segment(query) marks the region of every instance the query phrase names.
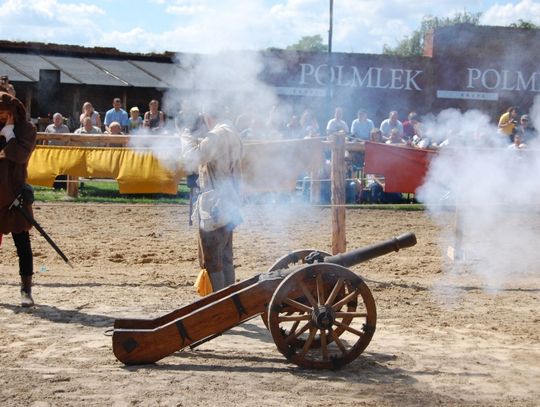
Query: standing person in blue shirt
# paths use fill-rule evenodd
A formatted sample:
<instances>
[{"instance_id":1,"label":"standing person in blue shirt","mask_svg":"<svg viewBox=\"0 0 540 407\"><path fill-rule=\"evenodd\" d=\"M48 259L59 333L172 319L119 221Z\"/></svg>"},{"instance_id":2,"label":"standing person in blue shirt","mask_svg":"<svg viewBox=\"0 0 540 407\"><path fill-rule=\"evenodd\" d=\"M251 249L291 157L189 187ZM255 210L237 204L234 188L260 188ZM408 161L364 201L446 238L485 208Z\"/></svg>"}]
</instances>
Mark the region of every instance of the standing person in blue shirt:
<instances>
[{"instance_id":1,"label":"standing person in blue shirt","mask_svg":"<svg viewBox=\"0 0 540 407\"><path fill-rule=\"evenodd\" d=\"M357 113L357 118L352 121L351 128L351 135L356 139L360 141L364 141L369 140L371 132L374 128L374 124L372 120L368 119L367 114L364 110L360 109Z\"/></svg>"},{"instance_id":2,"label":"standing person in blue shirt","mask_svg":"<svg viewBox=\"0 0 540 407\"><path fill-rule=\"evenodd\" d=\"M384 140L389 140L393 129L397 129L400 137L403 137L403 133L404 131L402 122L398 118L398 111L390 111L388 119L382 120L380 127Z\"/></svg>"},{"instance_id":3,"label":"standing person in blue shirt","mask_svg":"<svg viewBox=\"0 0 540 407\"><path fill-rule=\"evenodd\" d=\"M114 98L112 103L113 108L107 111L105 115L104 124L106 129L106 133L110 131L109 127L112 122L118 122L121 126L124 131L127 131L128 121L128 115L126 111L122 109L122 103L120 98Z\"/></svg>"},{"instance_id":4,"label":"standing person in blue shirt","mask_svg":"<svg viewBox=\"0 0 540 407\"><path fill-rule=\"evenodd\" d=\"M328 135L339 132L349 133L349 128L347 124L343 119L343 110L340 106L335 109L334 117L328 121L326 130Z\"/></svg>"},{"instance_id":5,"label":"standing person in blue shirt","mask_svg":"<svg viewBox=\"0 0 540 407\"><path fill-rule=\"evenodd\" d=\"M364 109L360 109L357 113L357 118L352 121L351 126L351 131L352 141L357 142L364 142L370 140L370 135L372 131L375 127L373 121L367 118L367 114ZM364 165L365 156L364 151L358 151L356 152L349 152L351 162L353 171L357 171L362 169Z\"/></svg>"}]
</instances>

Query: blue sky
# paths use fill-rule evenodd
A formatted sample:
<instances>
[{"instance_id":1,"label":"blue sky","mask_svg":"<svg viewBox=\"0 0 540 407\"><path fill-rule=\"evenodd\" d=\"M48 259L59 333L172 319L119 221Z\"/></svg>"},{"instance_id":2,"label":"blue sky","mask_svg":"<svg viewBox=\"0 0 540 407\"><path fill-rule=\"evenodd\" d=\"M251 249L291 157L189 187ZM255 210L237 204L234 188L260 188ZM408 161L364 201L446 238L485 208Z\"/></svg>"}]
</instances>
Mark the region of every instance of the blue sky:
<instances>
[{"instance_id":1,"label":"blue sky","mask_svg":"<svg viewBox=\"0 0 540 407\"><path fill-rule=\"evenodd\" d=\"M269 47L285 47L296 42L303 36L320 34L327 41L329 0L166 0L130 1L106 0L1 0L0 5L0 40L31 41L88 46L113 47L126 52L200 52L207 53L225 50L262 49ZM515 1L445 0L334 0L334 25L333 48L335 52L380 53L384 44L392 46L419 27L423 16L452 17L458 12L482 13L481 23L488 25L508 25L521 19L540 25L540 1L524 0Z\"/></svg>"}]
</instances>

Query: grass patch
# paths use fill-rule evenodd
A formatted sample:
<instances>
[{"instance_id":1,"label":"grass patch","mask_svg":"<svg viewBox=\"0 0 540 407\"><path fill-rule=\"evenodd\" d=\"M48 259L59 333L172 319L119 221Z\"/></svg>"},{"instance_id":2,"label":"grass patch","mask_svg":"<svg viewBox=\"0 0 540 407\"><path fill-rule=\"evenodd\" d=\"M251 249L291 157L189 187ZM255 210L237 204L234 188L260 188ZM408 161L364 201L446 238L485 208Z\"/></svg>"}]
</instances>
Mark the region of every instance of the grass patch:
<instances>
[{"instance_id":1,"label":"grass patch","mask_svg":"<svg viewBox=\"0 0 540 407\"><path fill-rule=\"evenodd\" d=\"M52 202L65 201L87 203L126 203L135 204L139 203L144 204L185 204L189 202L189 189L184 185L179 185L178 191L176 195L159 194L120 194L117 182L107 182L85 181L79 188L79 193L77 198L68 197L65 190L38 186L34 187L36 201L47 202Z\"/></svg>"},{"instance_id":2,"label":"grass patch","mask_svg":"<svg viewBox=\"0 0 540 407\"><path fill-rule=\"evenodd\" d=\"M347 207L347 209L353 209L357 208L362 209L391 210L396 211L424 211L426 207L422 204L414 203L406 203L404 204L363 204Z\"/></svg>"},{"instance_id":3,"label":"grass patch","mask_svg":"<svg viewBox=\"0 0 540 407\"><path fill-rule=\"evenodd\" d=\"M178 186L178 191L176 195L157 194L120 194L118 184L114 182L85 181L83 186L79 188L79 196L75 198L68 197L65 190L56 190L52 188L37 186L34 187L36 201L45 202L65 202L65 201L85 203L104 203L137 204L187 204L189 201L189 190L186 185L182 184ZM362 209L385 210L400 211L421 211L425 210L425 206L417 203L400 203L398 204L354 204L346 205L347 210ZM319 205L329 207L331 205Z\"/></svg>"}]
</instances>

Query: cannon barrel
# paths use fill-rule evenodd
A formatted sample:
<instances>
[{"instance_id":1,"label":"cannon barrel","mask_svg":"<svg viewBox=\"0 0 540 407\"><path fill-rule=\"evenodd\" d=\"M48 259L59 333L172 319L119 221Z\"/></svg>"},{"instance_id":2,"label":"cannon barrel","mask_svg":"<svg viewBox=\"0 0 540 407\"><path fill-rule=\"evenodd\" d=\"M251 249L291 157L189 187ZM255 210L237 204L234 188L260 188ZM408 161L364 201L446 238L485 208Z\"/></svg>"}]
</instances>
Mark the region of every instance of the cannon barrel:
<instances>
[{"instance_id":1,"label":"cannon barrel","mask_svg":"<svg viewBox=\"0 0 540 407\"><path fill-rule=\"evenodd\" d=\"M347 267L358 264L394 251L398 251L403 248L414 246L417 242L415 234L410 231L399 236L376 244L353 250L348 252L326 257L324 259L324 263L331 263L340 265Z\"/></svg>"}]
</instances>

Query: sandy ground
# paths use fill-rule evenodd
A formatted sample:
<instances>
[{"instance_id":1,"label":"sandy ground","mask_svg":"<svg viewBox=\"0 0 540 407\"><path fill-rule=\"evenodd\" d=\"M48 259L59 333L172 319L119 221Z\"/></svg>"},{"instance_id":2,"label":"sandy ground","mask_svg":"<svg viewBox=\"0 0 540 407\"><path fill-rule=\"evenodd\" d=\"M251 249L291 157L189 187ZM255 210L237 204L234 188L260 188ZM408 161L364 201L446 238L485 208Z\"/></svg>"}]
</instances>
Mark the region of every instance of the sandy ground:
<instances>
[{"instance_id":1,"label":"sandy ground","mask_svg":"<svg viewBox=\"0 0 540 407\"><path fill-rule=\"evenodd\" d=\"M3 367L0 376L0 406L105 406L197 406L202 405L247 406L436 406L534 406L540 399L540 319L538 309L540 282L537 269L495 291L486 289L486 284L464 270L450 275L444 272L445 257L441 253L440 228L423 213L364 210L347 210L348 249L371 244L408 231L416 232L418 245L350 268L367 279L378 306L377 331L365 352L340 371L309 371L286 362L258 317L195 349L177 352L153 365L126 367L114 358L110 337L104 334L118 317L154 318L198 299L193 286L197 273L195 230L187 225L187 207L60 204L36 204L35 216L76 266L71 270L34 230L32 236L35 254L35 308L19 308L19 292L15 253L11 238L7 235L0 250L0 353ZM329 251L331 243L330 209L250 206L244 210L245 221L235 233L235 260L238 280L266 271L276 259L295 249L314 248Z\"/></svg>"}]
</instances>

